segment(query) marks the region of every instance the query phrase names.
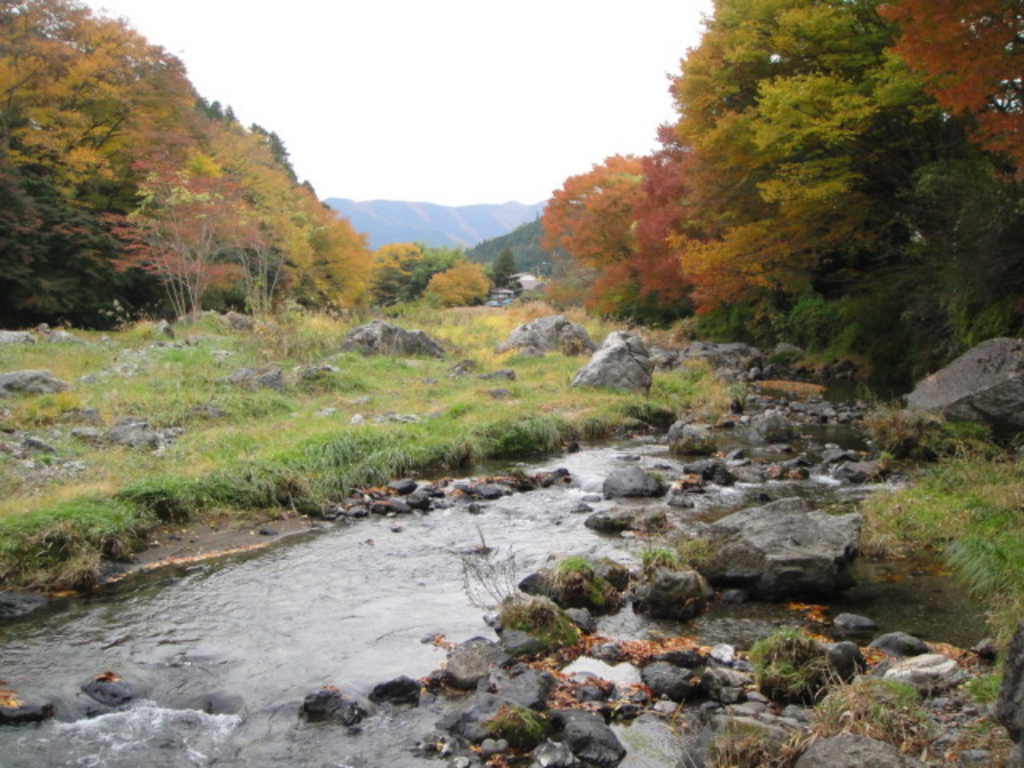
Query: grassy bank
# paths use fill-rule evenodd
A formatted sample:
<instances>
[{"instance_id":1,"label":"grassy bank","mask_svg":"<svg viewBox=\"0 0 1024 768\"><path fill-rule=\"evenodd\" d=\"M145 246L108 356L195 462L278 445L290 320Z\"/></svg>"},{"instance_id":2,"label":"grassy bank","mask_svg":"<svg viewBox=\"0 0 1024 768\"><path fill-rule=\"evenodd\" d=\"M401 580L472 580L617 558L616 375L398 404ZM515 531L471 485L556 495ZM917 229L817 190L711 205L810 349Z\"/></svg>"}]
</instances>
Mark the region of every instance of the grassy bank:
<instances>
[{"instance_id":1,"label":"grassy bank","mask_svg":"<svg viewBox=\"0 0 1024 768\"><path fill-rule=\"evenodd\" d=\"M493 352L516 325L552 311L541 304L501 310L412 311L395 321L407 328L423 328L447 347L446 359L369 357L337 351L345 334L363 320L293 313L247 331L230 332L213 317L178 331L175 343L161 343L153 324L142 323L107 337L79 333L89 344L37 344L5 347L0 372L42 368L71 385L68 391L52 395L18 396L0 402L0 533L0 586L84 590L95 583L104 559L127 557L145 544L147 533L162 523L184 524L213 515L241 520L283 513L317 515L324 503L343 499L355 488L378 485L400 475L455 473L489 459L513 459L558 449L568 441L594 439L653 425L665 427L682 411L694 407L715 412L728 408L728 394L705 367L658 375L650 396L569 388L570 377L585 360L552 353L540 359ZM153 428L182 430L161 450L113 446L94 439L124 418L144 419ZM243 388L225 381L237 369L261 366L280 367L287 383L281 391ZM576 318L598 342L613 328L583 316ZM480 380L477 375L513 367L516 379ZM462 360L474 361L469 375L452 376L451 367ZM32 437L54 450L29 445Z\"/></svg>"}]
</instances>

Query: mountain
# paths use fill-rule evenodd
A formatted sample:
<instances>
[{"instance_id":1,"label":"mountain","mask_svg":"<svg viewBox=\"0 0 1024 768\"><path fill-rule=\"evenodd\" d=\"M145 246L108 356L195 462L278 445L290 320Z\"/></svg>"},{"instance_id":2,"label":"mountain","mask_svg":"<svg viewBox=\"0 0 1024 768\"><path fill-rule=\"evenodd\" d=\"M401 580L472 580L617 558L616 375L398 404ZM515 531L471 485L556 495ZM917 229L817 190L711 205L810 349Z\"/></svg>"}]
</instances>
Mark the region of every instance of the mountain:
<instances>
[{"instance_id":1,"label":"mountain","mask_svg":"<svg viewBox=\"0 0 1024 768\"><path fill-rule=\"evenodd\" d=\"M355 230L369 235L369 246L374 250L386 244L404 242L418 242L431 246L470 247L484 240L506 234L521 224L535 220L540 215L545 203L529 205L512 202L499 205L485 204L451 207L428 203L380 200L359 202L340 198L328 198L325 202L333 209L348 219Z\"/></svg>"},{"instance_id":2,"label":"mountain","mask_svg":"<svg viewBox=\"0 0 1024 768\"><path fill-rule=\"evenodd\" d=\"M486 265L493 263L504 250L508 249L513 255L517 272L528 272L539 275L550 275L552 271L551 253L541 247L541 225L539 219L520 225L511 232L482 242L466 251L466 258L470 261Z\"/></svg>"}]
</instances>

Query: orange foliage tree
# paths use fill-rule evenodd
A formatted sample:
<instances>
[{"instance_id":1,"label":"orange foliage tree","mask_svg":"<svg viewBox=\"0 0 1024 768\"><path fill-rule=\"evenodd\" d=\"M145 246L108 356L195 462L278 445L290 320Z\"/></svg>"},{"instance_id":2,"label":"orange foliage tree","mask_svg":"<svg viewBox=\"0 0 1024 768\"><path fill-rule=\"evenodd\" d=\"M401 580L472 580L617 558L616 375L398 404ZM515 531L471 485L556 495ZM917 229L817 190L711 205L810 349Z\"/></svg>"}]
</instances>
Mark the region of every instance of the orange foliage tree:
<instances>
[{"instance_id":1,"label":"orange foliage tree","mask_svg":"<svg viewBox=\"0 0 1024 768\"><path fill-rule=\"evenodd\" d=\"M449 269L435 274L431 277L426 289L426 295L434 298L445 307L481 304L487 296L491 284L481 264L462 261Z\"/></svg>"},{"instance_id":2,"label":"orange foliage tree","mask_svg":"<svg viewBox=\"0 0 1024 768\"><path fill-rule=\"evenodd\" d=\"M954 114L972 118L976 127L976 134L983 146L992 151L1004 154L1014 165L1018 179L1024 175L1024 8L1016 0L901 0L881 6L879 13L901 25L901 35L895 50L913 67L927 74L926 88L940 103Z\"/></svg>"}]
</instances>

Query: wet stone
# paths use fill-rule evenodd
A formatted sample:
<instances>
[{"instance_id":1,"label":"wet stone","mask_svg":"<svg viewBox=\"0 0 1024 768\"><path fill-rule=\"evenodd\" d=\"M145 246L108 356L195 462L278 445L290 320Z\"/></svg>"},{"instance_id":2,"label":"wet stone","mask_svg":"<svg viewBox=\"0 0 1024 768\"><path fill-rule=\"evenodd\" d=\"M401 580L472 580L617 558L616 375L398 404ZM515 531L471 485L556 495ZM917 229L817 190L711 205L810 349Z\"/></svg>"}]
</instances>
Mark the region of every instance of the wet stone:
<instances>
[{"instance_id":1,"label":"wet stone","mask_svg":"<svg viewBox=\"0 0 1024 768\"><path fill-rule=\"evenodd\" d=\"M418 705L420 696L421 688L420 682L406 676L402 676L376 685L368 696L373 703L382 703L387 702L398 705Z\"/></svg>"},{"instance_id":2,"label":"wet stone","mask_svg":"<svg viewBox=\"0 0 1024 768\"><path fill-rule=\"evenodd\" d=\"M870 647L883 652L891 656L902 657L914 656L929 653L929 647L920 639L904 632L894 632L882 635L870 643Z\"/></svg>"},{"instance_id":3,"label":"wet stone","mask_svg":"<svg viewBox=\"0 0 1024 768\"><path fill-rule=\"evenodd\" d=\"M135 698L135 693L131 685L115 673L111 672L104 672L81 686L81 691L98 703L115 708L126 704Z\"/></svg>"},{"instance_id":4,"label":"wet stone","mask_svg":"<svg viewBox=\"0 0 1024 768\"><path fill-rule=\"evenodd\" d=\"M841 613L832 621L835 628L845 633L862 633L872 632L877 629L877 625L875 621L867 617L855 614L847 613Z\"/></svg>"},{"instance_id":5,"label":"wet stone","mask_svg":"<svg viewBox=\"0 0 1024 768\"><path fill-rule=\"evenodd\" d=\"M300 709L300 714L311 720L320 721L337 721L343 725L350 726L358 724L368 715L368 711L362 704L333 686L327 686L306 696Z\"/></svg>"}]
</instances>

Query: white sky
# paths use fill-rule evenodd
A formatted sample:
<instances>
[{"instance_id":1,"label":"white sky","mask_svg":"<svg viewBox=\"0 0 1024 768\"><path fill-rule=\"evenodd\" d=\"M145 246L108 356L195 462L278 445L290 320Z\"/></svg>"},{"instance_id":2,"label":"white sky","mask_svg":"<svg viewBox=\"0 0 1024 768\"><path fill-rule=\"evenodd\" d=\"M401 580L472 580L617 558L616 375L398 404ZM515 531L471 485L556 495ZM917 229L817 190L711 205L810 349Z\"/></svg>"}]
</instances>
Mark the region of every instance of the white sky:
<instances>
[{"instance_id":1,"label":"white sky","mask_svg":"<svg viewBox=\"0 0 1024 768\"><path fill-rule=\"evenodd\" d=\"M232 107L243 125L257 123L283 138L300 179L310 180L321 197L423 201L449 205L543 201L571 175L582 173L612 154L646 154L656 147L656 126L674 118L667 76L676 73L687 49L699 44L702 14L711 12L712 0L508 0L500 4L484 0L110 0L86 0L90 7L127 19L145 38L183 59L192 83L204 97Z\"/></svg>"}]
</instances>

